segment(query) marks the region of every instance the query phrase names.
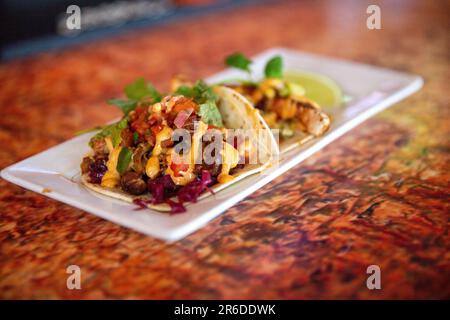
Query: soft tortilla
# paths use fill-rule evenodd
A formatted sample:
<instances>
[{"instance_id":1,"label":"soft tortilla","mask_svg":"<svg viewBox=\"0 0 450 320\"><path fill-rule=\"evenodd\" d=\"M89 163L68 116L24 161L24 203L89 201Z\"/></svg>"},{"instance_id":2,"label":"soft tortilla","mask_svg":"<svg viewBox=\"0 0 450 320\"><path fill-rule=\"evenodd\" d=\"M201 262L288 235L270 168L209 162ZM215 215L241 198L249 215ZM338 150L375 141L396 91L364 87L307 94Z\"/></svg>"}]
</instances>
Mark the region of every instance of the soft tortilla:
<instances>
[{"instance_id":1,"label":"soft tortilla","mask_svg":"<svg viewBox=\"0 0 450 320\"><path fill-rule=\"evenodd\" d=\"M88 174L81 175L81 183L91 190L106 196L131 203L136 199L141 199L145 201L147 200L151 201L152 197L148 194L141 195L137 196L131 195L123 191L119 188L111 188L103 187L98 184L93 184L89 182ZM213 185L209 188L215 193L218 192L239 181L245 178L254 174L259 173L265 169L269 164L268 162L266 165L249 165L238 171L237 173L233 174L234 178L233 180L226 183ZM168 212L172 210L169 205L165 203L158 204L154 204L148 203L147 207L154 210L164 212ZM197 199L200 200L212 195L212 194L208 189ZM191 203L186 203L185 206L190 204Z\"/></svg>"}]
</instances>

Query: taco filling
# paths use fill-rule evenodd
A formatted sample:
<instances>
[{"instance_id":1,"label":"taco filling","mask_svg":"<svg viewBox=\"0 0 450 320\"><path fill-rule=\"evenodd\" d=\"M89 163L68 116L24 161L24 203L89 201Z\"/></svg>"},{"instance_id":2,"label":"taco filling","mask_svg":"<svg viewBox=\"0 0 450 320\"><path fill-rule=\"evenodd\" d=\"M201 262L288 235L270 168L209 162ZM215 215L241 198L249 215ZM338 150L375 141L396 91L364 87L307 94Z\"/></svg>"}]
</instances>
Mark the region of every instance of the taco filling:
<instances>
[{"instance_id":1,"label":"taco filling","mask_svg":"<svg viewBox=\"0 0 450 320\"><path fill-rule=\"evenodd\" d=\"M128 94L129 101L114 99L114 104L120 105L125 114L119 122L106 126L90 139L91 153L82 160L81 169L83 182L96 191L132 201L141 207L149 206L157 209L162 205L170 208L171 213L185 212L184 202L196 202L201 194L214 191L209 187L230 183L246 166L252 146L238 136L230 137L224 123L219 106L220 99L209 86L200 81L191 86L183 85L173 89L173 93L165 95L152 95L144 92L139 95ZM203 154L203 150L212 150L207 159Z\"/></svg>"},{"instance_id":2,"label":"taco filling","mask_svg":"<svg viewBox=\"0 0 450 320\"><path fill-rule=\"evenodd\" d=\"M279 129L281 138L287 138L293 136L297 130L317 136L323 135L328 129L330 125L330 118L326 113L322 112L320 106L315 102L304 97L303 92L301 87L295 84L287 82L281 79L266 79L258 83L244 83L237 85L230 85L230 87L247 97L253 103L256 108L260 110L265 121L272 128Z\"/></svg>"}]
</instances>

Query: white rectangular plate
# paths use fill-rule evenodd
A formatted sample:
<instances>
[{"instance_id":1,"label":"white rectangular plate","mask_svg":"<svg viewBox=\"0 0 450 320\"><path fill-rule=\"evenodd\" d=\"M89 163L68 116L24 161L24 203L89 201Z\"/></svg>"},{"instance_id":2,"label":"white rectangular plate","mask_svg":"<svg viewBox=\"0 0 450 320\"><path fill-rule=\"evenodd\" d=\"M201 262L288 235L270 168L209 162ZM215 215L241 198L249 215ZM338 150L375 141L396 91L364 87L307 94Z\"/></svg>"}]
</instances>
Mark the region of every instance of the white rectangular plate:
<instances>
[{"instance_id":1,"label":"white rectangular plate","mask_svg":"<svg viewBox=\"0 0 450 320\"><path fill-rule=\"evenodd\" d=\"M325 146L370 117L418 90L423 84L422 77L371 66L308 54L281 48L274 48L260 54L254 58L254 75L260 76L266 61L277 53L283 57L286 71L309 71L325 75L336 81L345 94L352 97L352 101L334 111L331 130L325 135L293 150L282 156L278 166L270 168L263 173L251 176L212 196L202 200L198 203L188 205L186 213L174 215L164 214L149 210L134 210L137 206L95 194L81 186L79 182L79 166L82 158L88 151L88 141L91 134L82 135L4 169L0 174L4 179L26 188L94 214L103 218L151 236L168 241L176 241L197 230L224 211ZM205 80L215 82L243 75L234 70L226 70Z\"/></svg>"}]
</instances>

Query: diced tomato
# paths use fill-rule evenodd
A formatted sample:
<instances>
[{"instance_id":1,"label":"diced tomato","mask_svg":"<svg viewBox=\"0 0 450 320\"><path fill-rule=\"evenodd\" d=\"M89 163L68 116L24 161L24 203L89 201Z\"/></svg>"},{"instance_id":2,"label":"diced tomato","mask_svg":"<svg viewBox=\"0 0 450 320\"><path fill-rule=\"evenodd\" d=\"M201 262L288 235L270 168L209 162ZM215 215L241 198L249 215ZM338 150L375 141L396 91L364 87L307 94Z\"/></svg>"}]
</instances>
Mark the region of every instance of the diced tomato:
<instances>
[{"instance_id":1,"label":"diced tomato","mask_svg":"<svg viewBox=\"0 0 450 320\"><path fill-rule=\"evenodd\" d=\"M151 130L155 136L163 129L163 126L161 125L154 125L156 126L152 126L151 129Z\"/></svg>"},{"instance_id":2,"label":"diced tomato","mask_svg":"<svg viewBox=\"0 0 450 320\"><path fill-rule=\"evenodd\" d=\"M177 101L175 105L173 106L172 111L177 112L182 111L180 110L192 109L197 110L198 108L197 104L193 101L191 100L193 99L183 97L178 100Z\"/></svg>"},{"instance_id":3,"label":"diced tomato","mask_svg":"<svg viewBox=\"0 0 450 320\"><path fill-rule=\"evenodd\" d=\"M129 147L133 145L133 132L128 128L126 128L122 130L121 134L122 142L123 146Z\"/></svg>"},{"instance_id":4,"label":"diced tomato","mask_svg":"<svg viewBox=\"0 0 450 320\"><path fill-rule=\"evenodd\" d=\"M144 122L133 122L132 124L131 122L131 127L134 131L138 132L139 135L144 135L147 130L150 127Z\"/></svg>"},{"instance_id":5,"label":"diced tomato","mask_svg":"<svg viewBox=\"0 0 450 320\"><path fill-rule=\"evenodd\" d=\"M135 110L135 112L131 114L130 119L130 127L140 135L144 135L146 131L150 127L146 120L147 114L146 109L143 109L145 108L138 106Z\"/></svg>"},{"instance_id":6,"label":"diced tomato","mask_svg":"<svg viewBox=\"0 0 450 320\"><path fill-rule=\"evenodd\" d=\"M146 108L145 108L141 106L137 106L134 111L133 115L131 116L135 117L139 117L141 114L146 112Z\"/></svg>"},{"instance_id":7,"label":"diced tomato","mask_svg":"<svg viewBox=\"0 0 450 320\"><path fill-rule=\"evenodd\" d=\"M171 170L173 171L174 175L175 176L177 177L181 175L180 172L185 172L188 170L189 166L189 164L187 163L176 163L172 162L170 165Z\"/></svg>"},{"instance_id":8,"label":"diced tomato","mask_svg":"<svg viewBox=\"0 0 450 320\"><path fill-rule=\"evenodd\" d=\"M148 124L151 126L152 126L158 122L158 120L159 120L157 115L155 114L154 114L150 116L148 120Z\"/></svg>"},{"instance_id":9,"label":"diced tomato","mask_svg":"<svg viewBox=\"0 0 450 320\"><path fill-rule=\"evenodd\" d=\"M151 145L149 146L154 146L156 141L155 137L150 130L147 130L144 135L145 142L146 141Z\"/></svg>"},{"instance_id":10,"label":"diced tomato","mask_svg":"<svg viewBox=\"0 0 450 320\"><path fill-rule=\"evenodd\" d=\"M168 148L173 146L174 145L174 141L170 138L171 139L168 139L161 141L161 146L164 148Z\"/></svg>"}]
</instances>

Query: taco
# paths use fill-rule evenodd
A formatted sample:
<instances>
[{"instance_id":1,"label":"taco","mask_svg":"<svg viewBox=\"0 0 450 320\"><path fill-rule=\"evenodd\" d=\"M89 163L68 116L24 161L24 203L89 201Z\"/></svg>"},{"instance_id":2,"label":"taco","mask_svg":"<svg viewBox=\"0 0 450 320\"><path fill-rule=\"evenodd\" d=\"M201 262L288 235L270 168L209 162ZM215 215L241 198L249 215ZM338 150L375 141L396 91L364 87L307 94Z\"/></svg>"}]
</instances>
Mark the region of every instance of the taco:
<instances>
[{"instance_id":1,"label":"taco","mask_svg":"<svg viewBox=\"0 0 450 320\"><path fill-rule=\"evenodd\" d=\"M329 116L325 113L317 103L305 97L305 91L300 85L287 81L283 79L282 60L280 56L275 56L267 62L265 69L265 77L261 80L257 82L244 80L236 80L225 82L224 85L233 89L245 96L260 112L265 121L270 128L279 130L280 150L284 152L301 143L322 135L329 129L331 121ZM225 61L227 65L244 70L248 72L251 61L240 53L229 56Z\"/></svg>"},{"instance_id":2,"label":"taco","mask_svg":"<svg viewBox=\"0 0 450 320\"><path fill-rule=\"evenodd\" d=\"M141 78L125 89L128 100L113 99L109 101L124 110L124 117L119 121L103 128L90 139L91 152L81 161L81 182L90 189L104 195L160 211L184 212L186 203L195 202L220 190L250 175L260 172L269 165L279 152L276 141L261 117L242 95L229 88L218 86L213 88L200 81L193 84L179 83L173 87L170 94L161 94Z\"/></svg>"}]
</instances>

